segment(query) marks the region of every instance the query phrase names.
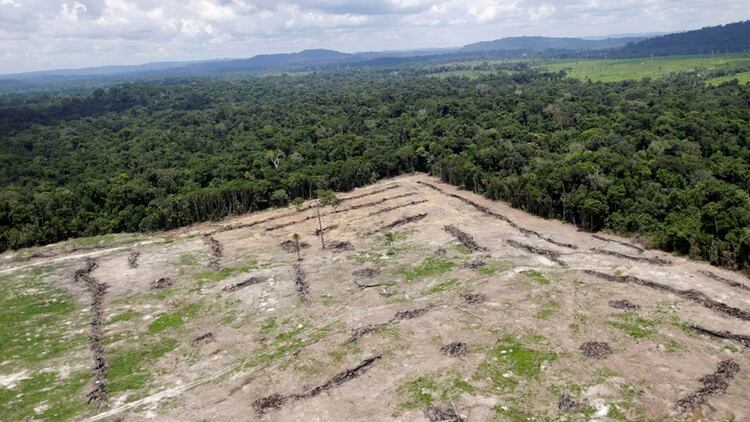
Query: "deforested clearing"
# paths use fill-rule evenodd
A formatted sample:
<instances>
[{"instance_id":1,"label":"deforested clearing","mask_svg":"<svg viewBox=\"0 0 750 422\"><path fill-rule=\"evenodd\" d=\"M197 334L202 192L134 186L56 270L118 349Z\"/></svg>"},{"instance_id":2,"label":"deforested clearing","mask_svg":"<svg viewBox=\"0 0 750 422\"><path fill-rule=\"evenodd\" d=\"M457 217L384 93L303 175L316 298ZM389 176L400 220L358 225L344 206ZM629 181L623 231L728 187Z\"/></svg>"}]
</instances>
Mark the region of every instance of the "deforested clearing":
<instances>
[{"instance_id":1,"label":"deforested clearing","mask_svg":"<svg viewBox=\"0 0 750 422\"><path fill-rule=\"evenodd\" d=\"M419 174L391 179L345 194L345 205L322 209L324 228L334 228L324 250L316 237L317 220L289 209L270 210L150 236L152 243L120 247L73 251L68 243L53 245L29 259L4 261L0 269L4 346L0 358L0 396L11 420L380 420L385 421L466 420L588 420L601 411L600 420L667 420L698 415L704 420L750 420L749 338L750 293L745 276L651 249L639 251L632 239L617 240L576 230L574 226L543 219ZM296 233L303 248L300 262L289 240ZM409 194L403 203L382 200Z\"/></svg>"}]
</instances>

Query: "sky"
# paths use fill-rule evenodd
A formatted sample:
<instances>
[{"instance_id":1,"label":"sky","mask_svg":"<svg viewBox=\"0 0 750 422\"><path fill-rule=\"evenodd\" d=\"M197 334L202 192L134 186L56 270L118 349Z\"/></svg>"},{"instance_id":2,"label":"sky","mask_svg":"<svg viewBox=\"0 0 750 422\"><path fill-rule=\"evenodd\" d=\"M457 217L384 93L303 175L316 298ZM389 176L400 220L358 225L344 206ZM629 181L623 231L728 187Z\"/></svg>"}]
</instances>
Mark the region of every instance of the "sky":
<instances>
[{"instance_id":1,"label":"sky","mask_svg":"<svg viewBox=\"0 0 750 422\"><path fill-rule=\"evenodd\" d=\"M257 54L292 52L312 48L328 48L346 52L448 47L509 36L533 35L552 36L598 36L612 34L671 32L750 19L747 0L332 0L0 0L0 74L39 70L155 62L250 57Z\"/></svg>"}]
</instances>

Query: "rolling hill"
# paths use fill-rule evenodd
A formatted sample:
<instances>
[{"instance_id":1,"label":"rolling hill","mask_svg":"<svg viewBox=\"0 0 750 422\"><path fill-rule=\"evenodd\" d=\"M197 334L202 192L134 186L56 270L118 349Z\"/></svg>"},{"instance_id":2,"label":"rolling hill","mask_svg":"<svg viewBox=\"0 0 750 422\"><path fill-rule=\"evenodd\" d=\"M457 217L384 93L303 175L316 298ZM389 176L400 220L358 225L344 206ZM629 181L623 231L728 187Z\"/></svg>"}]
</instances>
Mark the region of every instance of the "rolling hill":
<instances>
[{"instance_id":1,"label":"rolling hill","mask_svg":"<svg viewBox=\"0 0 750 422\"><path fill-rule=\"evenodd\" d=\"M613 52L620 57L642 57L649 56L705 54L741 52L750 50L750 20L746 21L704 28L696 30L665 35L630 44Z\"/></svg>"}]
</instances>

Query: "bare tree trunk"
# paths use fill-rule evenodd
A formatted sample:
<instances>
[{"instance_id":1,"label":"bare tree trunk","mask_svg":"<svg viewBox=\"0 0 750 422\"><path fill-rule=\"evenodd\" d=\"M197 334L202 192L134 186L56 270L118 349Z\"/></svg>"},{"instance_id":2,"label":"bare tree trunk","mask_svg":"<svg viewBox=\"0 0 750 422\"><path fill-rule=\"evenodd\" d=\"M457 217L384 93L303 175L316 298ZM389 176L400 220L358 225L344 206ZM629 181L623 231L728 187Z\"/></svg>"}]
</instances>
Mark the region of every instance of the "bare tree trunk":
<instances>
[{"instance_id":1,"label":"bare tree trunk","mask_svg":"<svg viewBox=\"0 0 750 422\"><path fill-rule=\"evenodd\" d=\"M319 224L319 233L321 244L322 249L325 249L324 236L320 213L320 208L318 205L316 208L318 222Z\"/></svg>"}]
</instances>

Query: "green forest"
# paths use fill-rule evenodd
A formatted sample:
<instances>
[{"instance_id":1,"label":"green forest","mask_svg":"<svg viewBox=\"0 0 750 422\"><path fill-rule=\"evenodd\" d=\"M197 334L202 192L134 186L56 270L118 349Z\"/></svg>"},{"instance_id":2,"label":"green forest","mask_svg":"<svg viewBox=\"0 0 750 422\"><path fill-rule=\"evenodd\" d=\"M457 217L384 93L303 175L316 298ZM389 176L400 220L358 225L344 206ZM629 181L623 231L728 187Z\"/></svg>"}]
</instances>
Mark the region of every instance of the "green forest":
<instances>
[{"instance_id":1,"label":"green forest","mask_svg":"<svg viewBox=\"0 0 750 422\"><path fill-rule=\"evenodd\" d=\"M563 72L536 70L514 63L505 70L470 78L452 76L436 78L417 68L389 69L354 69L296 75L182 79L127 83L88 91L4 95L0 99L0 251L106 233L161 230L286 204L297 198L310 198L320 189L343 191L386 177L414 171L430 172L445 181L544 217L562 219L590 231L603 230L640 237L650 245L734 269L750 270L750 86L732 81L715 86L697 83L693 76L603 83L567 78Z\"/></svg>"}]
</instances>

